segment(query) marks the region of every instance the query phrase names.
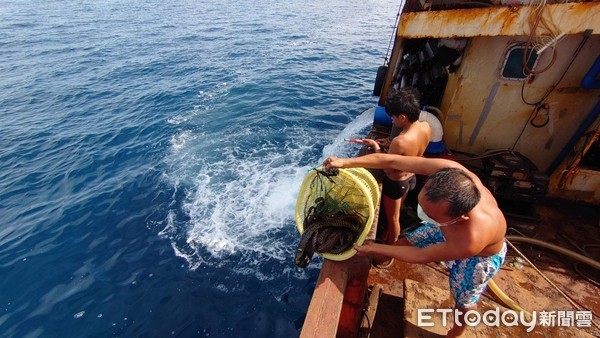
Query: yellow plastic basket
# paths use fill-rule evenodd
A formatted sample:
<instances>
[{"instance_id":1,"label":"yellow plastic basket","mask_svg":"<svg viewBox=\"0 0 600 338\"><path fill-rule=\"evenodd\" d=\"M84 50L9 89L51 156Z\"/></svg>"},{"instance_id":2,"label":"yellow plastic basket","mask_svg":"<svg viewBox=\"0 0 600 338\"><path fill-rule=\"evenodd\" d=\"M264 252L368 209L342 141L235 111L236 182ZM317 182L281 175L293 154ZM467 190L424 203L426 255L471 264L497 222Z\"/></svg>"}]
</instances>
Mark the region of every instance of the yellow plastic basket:
<instances>
[{"instance_id":1,"label":"yellow plastic basket","mask_svg":"<svg viewBox=\"0 0 600 338\"><path fill-rule=\"evenodd\" d=\"M371 228L373 222L375 209L379 202L379 190L377 182L370 172L363 168L353 168L349 169L340 169L338 175L331 177L333 182L322 176L317 185L317 171L313 170L308 173L301 186L299 193L295 211L296 222L298 231L303 235L304 229L304 220L311 206L315 205L315 200L325 194L330 198L342 199L350 205L355 205L365 225L363 230L355 242L355 244L361 245L364 241ZM326 253L318 253L324 258L336 261L340 261L345 260L355 255L356 251L351 248L338 254Z\"/></svg>"}]
</instances>

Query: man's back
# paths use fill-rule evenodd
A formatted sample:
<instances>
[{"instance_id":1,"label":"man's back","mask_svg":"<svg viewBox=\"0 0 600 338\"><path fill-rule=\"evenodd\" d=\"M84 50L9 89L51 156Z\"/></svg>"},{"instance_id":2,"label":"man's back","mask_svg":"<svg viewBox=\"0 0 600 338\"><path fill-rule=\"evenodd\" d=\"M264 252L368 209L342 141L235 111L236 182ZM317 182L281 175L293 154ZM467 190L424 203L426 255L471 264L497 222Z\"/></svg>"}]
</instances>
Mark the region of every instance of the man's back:
<instances>
[{"instance_id":1,"label":"man's back","mask_svg":"<svg viewBox=\"0 0 600 338\"><path fill-rule=\"evenodd\" d=\"M478 178L474 178L478 189L481 193L481 200L478 204L469 214L471 217L471 225L475 231L483 232L482 238L487 245L478 256L487 256L492 255L500 251L504 243L507 224L504 216L491 192L486 188ZM472 177L476 175L471 173Z\"/></svg>"}]
</instances>

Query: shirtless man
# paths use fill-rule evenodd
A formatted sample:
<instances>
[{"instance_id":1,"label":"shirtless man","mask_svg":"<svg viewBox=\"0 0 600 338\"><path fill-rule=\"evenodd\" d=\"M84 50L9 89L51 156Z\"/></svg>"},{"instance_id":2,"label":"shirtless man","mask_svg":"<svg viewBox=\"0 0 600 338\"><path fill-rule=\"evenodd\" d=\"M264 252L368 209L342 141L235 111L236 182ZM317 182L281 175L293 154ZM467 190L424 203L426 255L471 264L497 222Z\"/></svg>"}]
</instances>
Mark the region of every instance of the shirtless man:
<instances>
[{"instance_id":1,"label":"shirtless man","mask_svg":"<svg viewBox=\"0 0 600 338\"><path fill-rule=\"evenodd\" d=\"M388 93L385 106L387 114L391 117L393 125L402 131L390 142L388 153L411 156L422 156L430 140L431 129L428 123L418 121L421 112L419 103L420 95L415 88L409 87L398 89L392 87ZM382 194L382 203L387 221L387 227L383 239L387 244L393 244L400 234L400 212L402 203L407 193L416 186L416 178L414 173L386 167L384 174ZM381 141L377 142L370 139L363 139L362 143L375 149L377 153L381 152Z\"/></svg>"},{"instance_id":2,"label":"shirtless man","mask_svg":"<svg viewBox=\"0 0 600 338\"><path fill-rule=\"evenodd\" d=\"M391 168L430 176L418 196L418 215L424 221L420 227L392 245L377 244L369 242L355 248L360 255L392 257L406 262L417 263L425 263L443 261L450 272L449 279L450 288L455 301L455 307L463 313L477 308L477 303L488 282L499 270L504 260L506 252L505 234L506 230L506 221L492 194L482 183L477 176L458 163L449 160L381 154L371 154L365 156L347 159L330 157L324 161L324 168L350 168L354 167L377 168ZM447 337L460 336L466 327L463 316L459 316L459 325L454 325L448 332Z\"/></svg>"}]
</instances>

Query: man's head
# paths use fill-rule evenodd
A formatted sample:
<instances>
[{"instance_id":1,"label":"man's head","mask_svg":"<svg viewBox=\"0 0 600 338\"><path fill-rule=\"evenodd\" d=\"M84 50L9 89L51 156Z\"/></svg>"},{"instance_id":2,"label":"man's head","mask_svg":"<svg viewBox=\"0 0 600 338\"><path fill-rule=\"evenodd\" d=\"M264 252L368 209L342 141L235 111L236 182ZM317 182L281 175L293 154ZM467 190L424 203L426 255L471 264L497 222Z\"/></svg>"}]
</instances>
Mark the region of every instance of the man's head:
<instances>
[{"instance_id":1,"label":"man's head","mask_svg":"<svg viewBox=\"0 0 600 338\"><path fill-rule=\"evenodd\" d=\"M419 203L423 211L429 216L439 223L448 225L461 218L474 208L479 202L481 198L481 194L472 178L463 170L456 168L445 168L429 176L419 196Z\"/></svg>"},{"instance_id":2,"label":"man's head","mask_svg":"<svg viewBox=\"0 0 600 338\"><path fill-rule=\"evenodd\" d=\"M387 94L385 106L387 114L393 117L399 118L401 115L405 115L407 120L411 123L417 121L419 117L421 109L420 108L420 94L417 89L410 87L406 87L398 90L395 86L389 89Z\"/></svg>"}]
</instances>

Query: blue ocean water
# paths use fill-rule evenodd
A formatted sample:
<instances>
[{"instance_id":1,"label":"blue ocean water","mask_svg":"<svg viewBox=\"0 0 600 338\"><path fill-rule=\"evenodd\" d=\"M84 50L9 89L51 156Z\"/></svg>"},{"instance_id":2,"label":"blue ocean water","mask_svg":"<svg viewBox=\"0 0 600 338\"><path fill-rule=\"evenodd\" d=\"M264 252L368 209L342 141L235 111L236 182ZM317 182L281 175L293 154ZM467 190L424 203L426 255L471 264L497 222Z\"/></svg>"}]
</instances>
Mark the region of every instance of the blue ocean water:
<instances>
[{"instance_id":1,"label":"blue ocean water","mask_svg":"<svg viewBox=\"0 0 600 338\"><path fill-rule=\"evenodd\" d=\"M319 164L327 155L352 156L357 147L344 143L342 138L362 135L369 126L376 100L371 94L377 67L383 63L399 4L395 1L351 0L341 2L244 0L229 2L205 0L143 1L30 1L8 0L0 2L0 313L0 335L4 337L204 336L211 337L289 337L298 336L322 262L318 258L305 270L295 267L292 256L299 237L293 215L298 188L308 169Z\"/></svg>"}]
</instances>

